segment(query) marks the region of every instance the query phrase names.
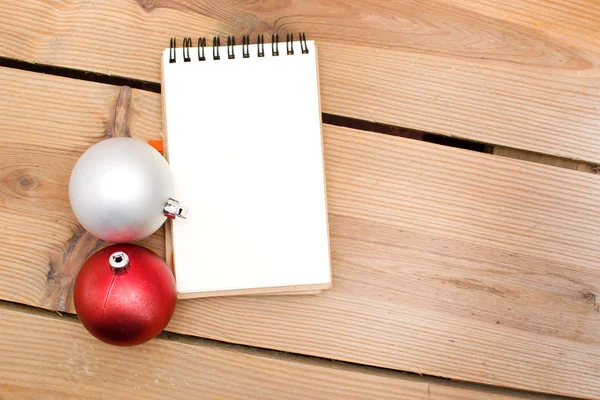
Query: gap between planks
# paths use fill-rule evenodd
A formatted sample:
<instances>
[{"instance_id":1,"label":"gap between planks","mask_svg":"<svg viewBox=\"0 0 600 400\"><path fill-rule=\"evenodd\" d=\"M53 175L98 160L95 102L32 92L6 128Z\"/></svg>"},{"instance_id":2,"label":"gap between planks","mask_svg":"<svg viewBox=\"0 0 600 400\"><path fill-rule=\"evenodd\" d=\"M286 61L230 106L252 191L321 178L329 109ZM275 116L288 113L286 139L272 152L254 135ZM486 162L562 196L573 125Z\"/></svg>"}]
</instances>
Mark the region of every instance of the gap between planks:
<instances>
[{"instance_id":1,"label":"gap between planks","mask_svg":"<svg viewBox=\"0 0 600 400\"><path fill-rule=\"evenodd\" d=\"M512 399L558 400L575 398L484 384L415 373L387 368L376 367L368 365L276 350L253 346L236 344L189 335L163 331L155 340L179 343L185 345L209 348L268 359L284 361L301 364L350 372L387 377L391 379L400 379L430 385L441 386L490 395L503 396ZM0 310L26 314L76 324L81 324L75 314L63 313L0 299Z\"/></svg>"},{"instance_id":2,"label":"gap between planks","mask_svg":"<svg viewBox=\"0 0 600 400\"><path fill-rule=\"evenodd\" d=\"M514 148L456 138L409 128L333 114L322 113L322 123L388 135L408 138L437 144L445 146L492 154L498 156L511 158L589 173L598 174L600 170L600 166L594 165L584 161L566 158ZM126 86L136 89L157 93L161 92L161 83L87 71L73 68L34 63L0 56L0 67L4 67L57 76L118 86Z\"/></svg>"}]
</instances>

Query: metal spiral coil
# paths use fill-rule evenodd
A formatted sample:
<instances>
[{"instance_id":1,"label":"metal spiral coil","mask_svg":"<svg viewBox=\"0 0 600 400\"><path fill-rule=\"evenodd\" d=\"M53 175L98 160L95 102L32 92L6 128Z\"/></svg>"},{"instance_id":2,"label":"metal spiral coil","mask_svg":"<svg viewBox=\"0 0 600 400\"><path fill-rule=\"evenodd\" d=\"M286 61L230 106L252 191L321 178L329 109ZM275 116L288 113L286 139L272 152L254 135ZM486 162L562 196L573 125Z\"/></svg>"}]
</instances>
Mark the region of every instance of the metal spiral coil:
<instances>
[{"instance_id":1,"label":"metal spiral coil","mask_svg":"<svg viewBox=\"0 0 600 400\"><path fill-rule=\"evenodd\" d=\"M220 36L219 38L218 36L213 38L213 60L220 60L219 50L220 44Z\"/></svg>"},{"instance_id":2,"label":"metal spiral coil","mask_svg":"<svg viewBox=\"0 0 600 400\"><path fill-rule=\"evenodd\" d=\"M273 36L272 34L272 55L275 56L279 56L279 49L278 44L279 46L279 36L278 34L274 34Z\"/></svg>"},{"instance_id":3,"label":"metal spiral coil","mask_svg":"<svg viewBox=\"0 0 600 400\"><path fill-rule=\"evenodd\" d=\"M183 62L189 62L192 60L190 51L192 46L192 37L187 37L183 39L182 50ZM199 37L197 43L198 61L206 61L207 59L205 52L207 41L205 37ZM258 34L256 39L257 51L256 57L265 57L265 42L263 34ZM235 59L235 36L228 36L227 41L227 59ZM242 38L242 58L250 58L250 36L245 34ZM219 36L213 37L212 56L212 60L220 60L220 48L221 44ZM286 33L286 55L294 55L294 33ZM272 34L271 47L271 55L274 57L280 55L279 48L279 34ZM176 38L170 38L169 55L169 63L176 63ZM300 33L298 42L300 46L300 54L308 54L309 52L305 33Z\"/></svg>"},{"instance_id":4,"label":"metal spiral coil","mask_svg":"<svg viewBox=\"0 0 600 400\"><path fill-rule=\"evenodd\" d=\"M200 61L204 61L206 60L205 55L206 40L204 37L200 37L199 39L198 37L198 60Z\"/></svg>"},{"instance_id":5,"label":"metal spiral coil","mask_svg":"<svg viewBox=\"0 0 600 400\"><path fill-rule=\"evenodd\" d=\"M243 41L242 48L243 58L248 58L250 57L249 50L250 40L248 35L244 35L246 36L243 36Z\"/></svg>"},{"instance_id":6,"label":"metal spiral coil","mask_svg":"<svg viewBox=\"0 0 600 400\"><path fill-rule=\"evenodd\" d=\"M183 41L183 56L184 62L189 62L191 61L190 52L190 48L192 44L191 38L184 38Z\"/></svg>"},{"instance_id":7,"label":"metal spiral coil","mask_svg":"<svg viewBox=\"0 0 600 400\"><path fill-rule=\"evenodd\" d=\"M175 63L176 61L176 38L171 38L170 41L170 53L169 62L171 63Z\"/></svg>"},{"instance_id":8,"label":"metal spiral coil","mask_svg":"<svg viewBox=\"0 0 600 400\"><path fill-rule=\"evenodd\" d=\"M228 36L227 49L228 59L235 59L234 47L235 45L235 36Z\"/></svg>"}]
</instances>

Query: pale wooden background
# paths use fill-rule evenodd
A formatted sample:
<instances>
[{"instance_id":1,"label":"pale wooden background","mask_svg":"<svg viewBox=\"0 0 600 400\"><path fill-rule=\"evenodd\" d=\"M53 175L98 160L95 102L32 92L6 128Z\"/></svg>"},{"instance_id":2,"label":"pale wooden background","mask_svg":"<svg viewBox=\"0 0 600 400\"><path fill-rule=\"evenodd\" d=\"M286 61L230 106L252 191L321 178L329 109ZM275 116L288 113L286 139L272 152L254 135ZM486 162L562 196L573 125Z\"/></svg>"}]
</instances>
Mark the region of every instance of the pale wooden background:
<instances>
[{"instance_id":1,"label":"pale wooden background","mask_svg":"<svg viewBox=\"0 0 600 400\"><path fill-rule=\"evenodd\" d=\"M62 0L4 0L0 5L0 66L0 99L0 399L43 398L319 398L486 399L547 398L549 394L600 399L600 304L595 300L599 291L600 177L593 173L600 162L600 4L595 0L499 2L483 0L343 1ZM494 155L324 124L324 135L335 288L319 296L247 297L181 301L167 335L134 349L113 348L93 340L72 316L71 285L83 260L103 244L80 229L69 207L67 188L71 168L84 149L108 136L161 137L160 94L93 81L111 75L159 83L160 53L171 37L303 32L318 44L323 112L487 143ZM89 78L77 79L33 72L12 59L91 71ZM142 243L164 255L163 231Z\"/></svg>"}]
</instances>

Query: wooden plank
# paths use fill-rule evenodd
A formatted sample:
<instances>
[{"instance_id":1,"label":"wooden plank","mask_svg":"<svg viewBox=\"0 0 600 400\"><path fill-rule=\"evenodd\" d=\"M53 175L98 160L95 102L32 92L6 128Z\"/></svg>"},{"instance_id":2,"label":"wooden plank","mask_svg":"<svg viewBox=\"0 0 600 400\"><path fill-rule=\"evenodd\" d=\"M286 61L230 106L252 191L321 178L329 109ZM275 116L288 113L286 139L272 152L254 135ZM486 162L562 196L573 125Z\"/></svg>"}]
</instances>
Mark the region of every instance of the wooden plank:
<instances>
[{"instance_id":1,"label":"wooden plank","mask_svg":"<svg viewBox=\"0 0 600 400\"><path fill-rule=\"evenodd\" d=\"M599 176L409 140L324 125L334 287L318 296L221 298L181 301L169 330L238 343L452 378L582 397L600 397L600 314L596 300L600 278L600 250L595 242L600 232ZM160 95L97 84L13 70L1 70L0 111L5 118L0 130L0 203L2 211L0 245L0 298L47 308L73 311L69 296L73 278L84 258L98 245L79 228L69 208L66 189L70 170L79 153L104 136L116 119L112 114L123 96L130 98L126 121L120 121L135 137L160 138ZM163 254L162 237L152 237L147 243Z\"/></svg>"},{"instance_id":2,"label":"wooden plank","mask_svg":"<svg viewBox=\"0 0 600 400\"><path fill-rule=\"evenodd\" d=\"M599 32L600 9L595 0L506 2L458 0L415 0L410 2L313 0L295 3L277 3L198 0L169 1L52 0L6 1L0 3L0 18L4 22L0 34L0 54L9 57L155 81L160 81L160 53L170 36L207 35L232 35L304 31L319 44L323 112L375 121L596 163L600 163L600 141L598 136L600 89L600 43L596 40Z\"/></svg>"},{"instance_id":3,"label":"wooden plank","mask_svg":"<svg viewBox=\"0 0 600 400\"><path fill-rule=\"evenodd\" d=\"M554 40L566 42L581 42L597 35L599 29L598 18L600 11L598 4L595 0L582 0L566 2L559 0L532 0L525 2L499 2L492 0L472 0L467 2L463 0L452 0L448 1L455 6L465 8L472 12L490 18L503 20L509 23L531 28L543 33ZM578 43L583 47L586 43Z\"/></svg>"},{"instance_id":4,"label":"wooden plank","mask_svg":"<svg viewBox=\"0 0 600 400\"><path fill-rule=\"evenodd\" d=\"M440 379L414 377L404 374L313 360L287 355L216 344L204 340L174 339L158 339L137 348L119 348L106 345L94 339L76 321L23 312L5 306L0 308L0 397L4 400L43 399L180 399L203 398L268 399L360 399L364 398L391 399L436 399L440 400L477 399L509 400L522 398L543 399L548 397L540 395L524 394L472 385L449 384Z\"/></svg>"}]
</instances>

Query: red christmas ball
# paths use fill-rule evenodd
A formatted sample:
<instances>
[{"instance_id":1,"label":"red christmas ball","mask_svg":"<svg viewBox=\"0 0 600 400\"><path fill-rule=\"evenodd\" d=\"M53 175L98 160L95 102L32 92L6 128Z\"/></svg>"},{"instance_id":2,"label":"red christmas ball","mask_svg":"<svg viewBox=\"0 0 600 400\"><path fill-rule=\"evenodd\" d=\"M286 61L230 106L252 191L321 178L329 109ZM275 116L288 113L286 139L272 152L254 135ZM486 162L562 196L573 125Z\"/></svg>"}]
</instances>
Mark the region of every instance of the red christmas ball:
<instances>
[{"instance_id":1,"label":"red christmas ball","mask_svg":"<svg viewBox=\"0 0 600 400\"><path fill-rule=\"evenodd\" d=\"M74 303L79 318L85 328L94 336L100 340L110 344L122 346L131 346L143 343L157 336L166 326L174 313L176 302L176 289L175 282L171 269L157 254L143 247L130 244L117 244L98 251L85 262L76 279L74 289Z\"/></svg>"}]
</instances>

